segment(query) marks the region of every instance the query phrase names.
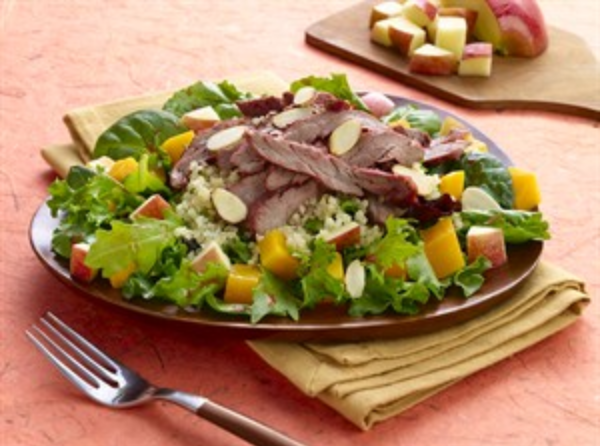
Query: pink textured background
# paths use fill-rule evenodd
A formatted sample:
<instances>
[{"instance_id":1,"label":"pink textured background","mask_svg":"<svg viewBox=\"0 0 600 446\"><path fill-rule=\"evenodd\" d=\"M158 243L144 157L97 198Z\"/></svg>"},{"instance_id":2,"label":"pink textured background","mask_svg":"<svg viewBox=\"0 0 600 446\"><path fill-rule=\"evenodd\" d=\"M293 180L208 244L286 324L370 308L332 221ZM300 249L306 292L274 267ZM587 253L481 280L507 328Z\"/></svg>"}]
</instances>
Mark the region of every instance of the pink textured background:
<instances>
[{"instance_id":1,"label":"pink textured background","mask_svg":"<svg viewBox=\"0 0 600 446\"><path fill-rule=\"evenodd\" d=\"M266 366L240 341L166 328L156 321L98 305L59 283L38 263L28 244L28 223L53 176L38 154L43 145L69 140L60 117L71 108L137 94L183 86L194 81L268 69L289 81L308 74L348 73L354 87L410 96L448 109L477 126L506 150L518 165L538 171L544 198L543 209L552 226L554 237L545 247L544 258L583 276L594 299L600 289L600 134L597 121L538 112L468 110L448 104L306 46L302 32L312 23L347 6L346 0L151 1L131 0L0 0L0 251L0 445L91 445L236 445L242 442L176 407L159 404L119 413L90 404L57 374L26 340L23 332L44 310L53 310L117 356L161 384L200 393L275 426L310 445L557 445L600 445L600 310L594 301L577 324L526 351L469 378L369 432L362 433L329 408L299 393L292 385ZM600 18L598 1L540 0L549 22L584 35L598 58Z\"/></svg>"}]
</instances>

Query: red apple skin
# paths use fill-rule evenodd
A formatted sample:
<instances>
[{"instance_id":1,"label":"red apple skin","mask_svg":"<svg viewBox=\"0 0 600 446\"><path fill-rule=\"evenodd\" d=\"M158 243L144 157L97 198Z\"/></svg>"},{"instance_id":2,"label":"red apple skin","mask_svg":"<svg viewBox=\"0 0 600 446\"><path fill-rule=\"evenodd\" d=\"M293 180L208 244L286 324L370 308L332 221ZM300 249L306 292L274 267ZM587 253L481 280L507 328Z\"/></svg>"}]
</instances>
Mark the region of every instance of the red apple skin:
<instances>
[{"instance_id":1,"label":"red apple skin","mask_svg":"<svg viewBox=\"0 0 600 446\"><path fill-rule=\"evenodd\" d=\"M389 29L389 36L392 43L393 47L397 49L399 53L405 56L409 56L414 40L420 38L424 43L425 39L425 32L420 28L411 23L405 29L397 24L392 24Z\"/></svg>"},{"instance_id":2,"label":"red apple skin","mask_svg":"<svg viewBox=\"0 0 600 446\"><path fill-rule=\"evenodd\" d=\"M437 6L432 3L428 0L413 0L414 6L417 8L427 17L430 22L434 20L438 11ZM421 23L420 26L426 26L428 23Z\"/></svg>"},{"instance_id":3,"label":"red apple skin","mask_svg":"<svg viewBox=\"0 0 600 446\"><path fill-rule=\"evenodd\" d=\"M134 219L141 216L151 218L160 219L164 219L165 211L171 208L170 204L163 198L159 194L155 194L150 197L135 210L131 213L131 218Z\"/></svg>"},{"instance_id":4,"label":"red apple skin","mask_svg":"<svg viewBox=\"0 0 600 446\"><path fill-rule=\"evenodd\" d=\"M435 55L423 54L418 51L416 51L411 58L409 62L409 71L415 73L427 75L450 75L456 72L458 62L455 58L453 54L449 53L448 55Z\"/></svg>"},{"instance_id":5,"label":"red apple skin","mask_svg":"<svg viewBox=\"0 0 600 446\"><path fill-rule=\"evenodd\" d=\"M536 57L545 51L548 46L548 37L544 17L537 3L533 0L522 0L518 1L500 0L487 0L491 8L498 19L499 25L503 32L502 45L504 54L521 57Z\"/></svg>"},{"instance_id":6,"label":"red apple skin","mask_svg":"<svg viewBox=\"0 0 600 446\"><path fill-rule=\"evenodd\" d=\"M466 59L486 57L493 57L493 48L490 43L482 42L475 42L466 45L462 55L462 59Z\"/></svg>"},{"instance_id":7,"label":"red apple skin","mask_svg":"<svg viewBox=\"0 0 600 446\"><path fill-rule=\"evenodd\" d=\"M369 109L375 116L380 118L390 113L395 107L395 103L389 98L385 94L378 92L370 92L361 97L362 100Z\"/></svg>"},{"instance_id":8,"label":"red apple skin","mask_svg":"<svg viewBox=\"0 0 600 446\"><path fill-rule=\"evenodd\" d=\"M72 245L69 269L72 277L77 280L85 283L89 283L94 280L98 272L96 269L89 267L85 264L85 260L90 248L90 245L86 243L81 242Z\"/></svg>"},{"instance_id":9,"label":"red apple skin","mask_svg":"<svg viewBox=\"0 0 600 446\"><path fill-rule=\"evenodd\" d=\"M197 272L201 274L205 271L209 263L219 263L229 270L231 268L231 264L229 259L227 255L223 252L220 246L216 243L212 242L192 261L192 268Z\"/></svg>"},{"instance_id":10,"label":"red apple skin","mask_svg":"<svg viewBox=\"0 0 600 446\"><path fill-rule=\"evenodd\" d=\"M501 266L507 262L507 256L504 236L502 230L498 228L476 227L472 227L467 234L467 254L469 263L474 261L480 256L487 258L491 263L493 269Z\"/></svg>"},{"instance_id":11,"label":"red apple skin","mask_svg":"<svg viewBox=\"0 0 600 446\"><path fill-rule=\"evenodd\" d=\"M324 239L326 242L334 244L336 246L336 250L340 251L346 247L354 245L360 242L361 229L359 224L352 222L331 233L324 236Z\"/></svg>"}]
</instances>

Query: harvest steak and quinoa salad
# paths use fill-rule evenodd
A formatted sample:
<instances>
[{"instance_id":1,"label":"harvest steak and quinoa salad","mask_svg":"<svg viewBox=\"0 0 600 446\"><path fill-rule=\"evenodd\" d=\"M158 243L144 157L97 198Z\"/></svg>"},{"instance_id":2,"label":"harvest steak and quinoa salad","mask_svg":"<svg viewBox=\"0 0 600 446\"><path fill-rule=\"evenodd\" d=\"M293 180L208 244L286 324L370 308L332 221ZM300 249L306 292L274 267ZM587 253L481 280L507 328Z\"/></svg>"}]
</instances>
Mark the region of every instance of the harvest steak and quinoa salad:
<instances>
[{"instance_id":1,"label":"harvest steak and quinoa salad","mask_svg":"<svg viewBox=\"0 0 600 446\"><path fill-rule=\"evenodd\" d=\"M534 173L504 165L460 121L411 104L399 106L380 93L356 94L343 74L326 77L311 76L295 81L281 97L251 95L228 83L199 82L174 94L160 110L141 110L118 120L99 137L88 165L73 167L66 178L51 184L48 206L60 222L52 237L54 253L69 260L73 279L86 282L105 279L127 299L150 299L174 304L186 312L214 312L246 317L254 324L269 315L299 319L303 310L326 305L344 305L351 316L375 315L390 312L412 315L431 299L442 300L448 287L459 287L467 299L485 282L485 271L507 263L506 244L548 239L547 224L536 210L541 198Z\"/></svg>"}]
</instances>

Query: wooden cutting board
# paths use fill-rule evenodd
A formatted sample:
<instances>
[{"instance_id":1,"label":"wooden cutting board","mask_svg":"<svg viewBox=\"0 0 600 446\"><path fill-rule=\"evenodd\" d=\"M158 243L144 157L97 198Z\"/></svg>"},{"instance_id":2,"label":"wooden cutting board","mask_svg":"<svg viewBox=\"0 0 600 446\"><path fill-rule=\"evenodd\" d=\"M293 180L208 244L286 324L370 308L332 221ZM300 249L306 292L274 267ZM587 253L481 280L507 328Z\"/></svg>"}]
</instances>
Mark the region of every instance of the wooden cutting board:
<instances>
[{"instance_id":1,"label":"wooden cutting board","mask_svg":"<svg viewBox=\"0 0 600 446\"><path fill-rule=\"evenodd\" d=\"M306 42L313 46L383 74L448 101L472 108L489 109L515 108L544 110L600 119L600 65L584 40L575 34L553 27L548 27L550 42L548 50L537 58L529 59L494 57L493 72L490 78L463 78L456 76L441 77L417 75L409 72L407 60L393 51L370 42L368 20L373 1L364 1L314 24L306 30Z\"/></svg>"}]
</instances>

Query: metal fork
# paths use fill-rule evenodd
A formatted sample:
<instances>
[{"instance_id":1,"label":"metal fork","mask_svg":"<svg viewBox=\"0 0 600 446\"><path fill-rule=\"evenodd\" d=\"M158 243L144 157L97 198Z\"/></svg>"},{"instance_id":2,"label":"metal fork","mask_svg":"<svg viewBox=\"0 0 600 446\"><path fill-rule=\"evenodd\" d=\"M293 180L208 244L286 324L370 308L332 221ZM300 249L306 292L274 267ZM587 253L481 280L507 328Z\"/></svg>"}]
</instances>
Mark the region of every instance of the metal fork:
<instances>
[{"instance_id":1,"label":"metal fork","mask_svg":"<svg viewBox=\"0 0 600 446\"><path fill-rule=\"evenodd\" d=\"M302 446L302 444L250 418L219 405L204 397L166 388L160 388L151 384L134 371L104 353L54 315L49 312L40 318L41 327L34 324L26 333L29 338L36 346L60 371L65 377L84 393L98 403L113 408L126 408L146 403L155 400L165 400L186 409L255 445L266 446Z\"/></svg>"}]
</instances>

